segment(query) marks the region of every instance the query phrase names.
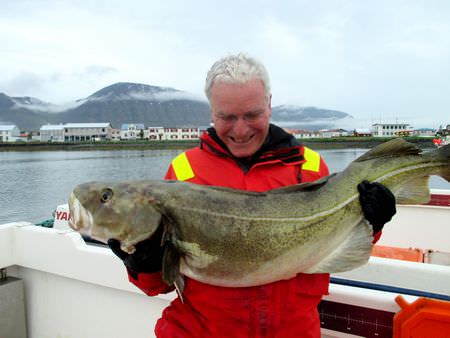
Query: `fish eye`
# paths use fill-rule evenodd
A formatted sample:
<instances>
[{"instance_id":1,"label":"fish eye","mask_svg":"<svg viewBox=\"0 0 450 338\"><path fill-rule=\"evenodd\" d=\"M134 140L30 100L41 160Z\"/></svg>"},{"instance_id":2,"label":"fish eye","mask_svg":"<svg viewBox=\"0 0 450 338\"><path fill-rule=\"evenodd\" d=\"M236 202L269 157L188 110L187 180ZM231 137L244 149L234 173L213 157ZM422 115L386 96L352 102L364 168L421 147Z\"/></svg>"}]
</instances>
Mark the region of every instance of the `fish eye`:
<instances>
[{"instance_id":1,"label":"fish eye","mask_svg":"<svg viewBox=\"0 0 450 338\"><path fill-rule=\"evenodd\" d=\"M102 203L105 203L111 199L113 195L113 191L111 189L107 188L103 190L101 194L101 199L100 199Z\"/></svg>"}]
</instances>

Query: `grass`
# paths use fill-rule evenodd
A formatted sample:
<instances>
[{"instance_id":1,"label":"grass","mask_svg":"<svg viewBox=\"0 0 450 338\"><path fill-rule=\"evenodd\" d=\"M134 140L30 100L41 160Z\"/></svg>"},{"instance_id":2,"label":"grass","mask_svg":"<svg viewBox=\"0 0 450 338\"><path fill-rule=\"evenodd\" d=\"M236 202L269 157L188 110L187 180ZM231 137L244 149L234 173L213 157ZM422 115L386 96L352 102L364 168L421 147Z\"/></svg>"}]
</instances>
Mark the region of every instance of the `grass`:
<instances>
[{"instance_id":1,"label":"grass","mask_svg":"<svg viewBox=\"0 0 450 338\"><path fill-rule=\"evenodd\" d=\"M5 143L0 143L0 151L37 151L60 150L105 150L128 149L185 149L194 147L199 144L199 140L188 140L176 141L166 140L162 141L146 140L126 140L122 141L100 141L94 142L90 141L78 142L39 142L35 141L29 142ZM371 148L379 144L392 139L393 138L371 137L361 137L343 136L345 137L327 138L321 138L299 139L301 143L317 149L331 149L354 148ZM434 147L431 138L417 137L402 137L408 141L414 143L423 148Z\"/></svg>"}]
</instances>

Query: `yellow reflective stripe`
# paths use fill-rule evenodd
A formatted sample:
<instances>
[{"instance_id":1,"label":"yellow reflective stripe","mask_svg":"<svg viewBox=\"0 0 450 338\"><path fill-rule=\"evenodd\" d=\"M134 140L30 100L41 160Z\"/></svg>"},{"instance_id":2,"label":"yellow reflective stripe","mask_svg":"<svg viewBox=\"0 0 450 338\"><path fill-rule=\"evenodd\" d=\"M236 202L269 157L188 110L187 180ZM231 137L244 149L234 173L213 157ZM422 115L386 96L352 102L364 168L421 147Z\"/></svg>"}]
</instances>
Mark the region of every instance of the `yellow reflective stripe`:
<instances>
[{"instance_id":1,"label":"yellow reflective stripe","mask_svg":"<svg viewBox=\"0 0 450 338\"><path fill-rule=\"evenodd\" d=\"M177 180L184 181L188 179L192 178L195 176L191 166L185 152L183 152L174 159L173 158L172 165L173 169L177 178Z\"/></svg>"},{"instance_id":2,"label":"yellow reflective stripe","mask_svg":"<svg viewBox=\"0 0 450 338\"><path fill-rule=\"evenodd\" d=\"M320 154L306 147L304 147L304 151L303 156L306 161L307 162L304 162L302 166L302 170L307 170L311 171L318 172L320 168Z\"/></svg>"}]
</instances>

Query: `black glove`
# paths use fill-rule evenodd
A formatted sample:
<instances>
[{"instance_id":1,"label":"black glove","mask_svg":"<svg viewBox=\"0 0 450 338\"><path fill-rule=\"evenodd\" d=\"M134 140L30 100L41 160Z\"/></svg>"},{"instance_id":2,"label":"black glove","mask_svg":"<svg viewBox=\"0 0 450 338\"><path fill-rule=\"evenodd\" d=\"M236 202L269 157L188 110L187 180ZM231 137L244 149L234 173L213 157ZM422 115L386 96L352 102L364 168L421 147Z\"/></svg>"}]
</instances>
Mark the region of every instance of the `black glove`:
<instances>
[{"instance_id":1,"label":"black glove","mask_svg":"<svg viewBox=\"0 0 450 338\"><path fill-rule=\"evenodd\" d=\"M137 273L152 273L161 271L162 267L162 259L164 251L164 246L161 246L161 240L163 231L163 227L161 225L154 234L150 238L140 242L135 245L135 253L129 254L120 249L120 241L114 239L110 239L106 242L115 255L119 257L124 263L128 270L133 276L135 279Z\"/></svg>"},{"instance_id":2,"label":"black glove","mask_svg":"<svg viewBox=\"0 0 450 338\"><path fill-rule=\"evenodd\" d=\"M359 199L364 215L368 222L372 225L373 231L375 233L383 229L384 224L390 221L392 217L396 212L396 207L395 198L391 191L383 185L376 182L374 184L364 179L357 187L359 194Z\"/></svg>"}]
</instances>

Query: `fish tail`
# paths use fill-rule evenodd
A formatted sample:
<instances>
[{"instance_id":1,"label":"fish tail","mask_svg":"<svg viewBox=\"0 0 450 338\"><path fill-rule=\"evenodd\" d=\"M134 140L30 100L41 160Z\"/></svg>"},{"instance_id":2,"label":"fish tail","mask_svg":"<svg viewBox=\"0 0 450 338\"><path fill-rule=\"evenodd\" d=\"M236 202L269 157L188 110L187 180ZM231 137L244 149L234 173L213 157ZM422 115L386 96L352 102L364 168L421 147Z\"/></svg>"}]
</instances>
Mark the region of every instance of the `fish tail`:
<instances>
[{"instance_id":1,"label":"fish tail","mask_svg":"<svg viewBox=\"0 0 450 338\"><path fill-rule=\"evenodd\" d=\"M439 158L440 158L447 162L447 165L443 167L439 175L448 182L450 182L450 144L448 144L438 149L438 154Z\"/></svg>"},{"instance_id":2,"label":"fish tail","mask_svg":"<svg viewBox=\"0 0 450 338\"><path fill-rule=\"evenodd\" d=\"M411 179L396 192L396 202L399 204L421 204L426 203L430 200L429 181L429 174L424 174L424 176ZM425 155L430 161L440 163L437 171L433 174L438 175L447 181L450 181L450 145L446 145Z\"/></svg>"},{"instance_id":3,"label":"fish tail","mask_svg":"<svg viewBox=\"0 0 450 338\"><path fill-rule=\"evenodd\" d=\"M417 177L412 180L410 180L398 190L395 194L397 204L422 204L426 203L430 200L429 181L429 176L424 176L420 177Z\"/></svg>"}]
</instances>

